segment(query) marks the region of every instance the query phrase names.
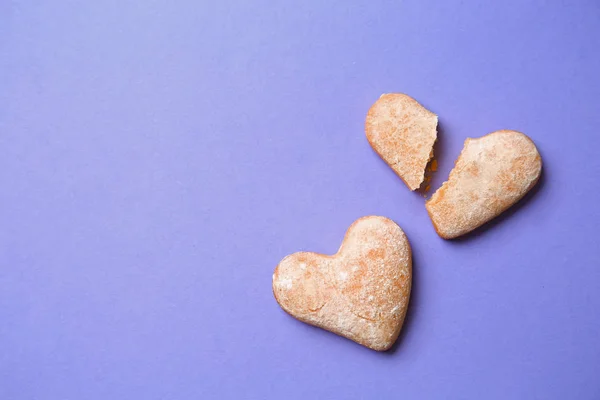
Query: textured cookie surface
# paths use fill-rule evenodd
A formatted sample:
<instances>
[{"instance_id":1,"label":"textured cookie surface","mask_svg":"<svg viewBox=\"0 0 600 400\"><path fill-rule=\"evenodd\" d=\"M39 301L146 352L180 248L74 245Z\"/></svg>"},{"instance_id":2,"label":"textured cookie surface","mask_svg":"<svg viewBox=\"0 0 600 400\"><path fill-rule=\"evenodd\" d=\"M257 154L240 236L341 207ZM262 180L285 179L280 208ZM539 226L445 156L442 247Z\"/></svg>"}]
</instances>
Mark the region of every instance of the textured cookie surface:
<instances>
[{"instance_id":1,"label":"textured cookie surface","mask_svg":"<svg viewBox=\"0 0 600 400\"><path fill-rule=\"evenodd\" d=\"M412 257L409 243L402 229L394 222L384 217L370 216L358 219L351 225L338 252L332 256L306 252L295 253L283 259L277 267L273 276L273 289L276 300L285 311L301 321L323 328L375 350L381 351L389 349L398 337L405 317L410 295L412 276Z\"/></svg>"},{"instance_id":2,"label":"textured cookie surface","mask_svg":"<svg viewBox=\"0 0 600 400\"><path fill-rule=\"evenodd\" d=\"M473 230L497 216L521 199L537 182L541 173L542 163L540 155L534 143L526 135L515 131L503 130L494 132L477 139L467 139L447 182L440 187L426 203L426 207L436 230L441 237L448 239L455 238Z\"/></svg>"},{"instance_id":3,"label":"textured cookie surface","mask_svg":"<svg viewBox=\"0 0 600 400\"><path fill-rule=\"evenodd\" d=\"M426 109L411 97L403 94L383 94L373 105L368 112L365 124L365 129L367 138L372 147L406 184L412 190L418 189L423 181L426 167L433 154L433 146L437 136L437 116Z\"/></svg>"}]
</instances>

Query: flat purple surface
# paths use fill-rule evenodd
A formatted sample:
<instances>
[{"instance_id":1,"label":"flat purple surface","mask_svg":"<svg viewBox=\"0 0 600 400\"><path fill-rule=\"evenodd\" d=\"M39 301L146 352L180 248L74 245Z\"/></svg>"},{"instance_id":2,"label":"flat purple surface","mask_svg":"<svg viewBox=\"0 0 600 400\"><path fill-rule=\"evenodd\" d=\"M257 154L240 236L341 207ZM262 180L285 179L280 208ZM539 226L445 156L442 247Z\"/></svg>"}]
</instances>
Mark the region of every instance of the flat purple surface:
<instances>
[{"instance_id":1,"label":"flat purple surface","mask_svg":"<svg viewBox=\"0 0 600 400\"><path fill-rule=\"evenodd\" d=\"M75 399L600 399L600 269L599 252L600 4L597 0L563 1L307 1L301 2L156 0L58 1L0 0L0 400ZM441 127L435 188L445 179L466 137L477 137L501 128L523 131L535 141L544 159L544 177L533 194L495 223L461 241L445 242L433 230L421 196L410 192L368 145L362 128L368 107L384 92L407 92L440 116ZM414 250L414 289L404 330L393 352L378 353L292 319L279 308L271 293L271 275L280 258L298 250L335 253L349 224L369 213L392 217L406 231Z\"/></svg>"}]
</instances>

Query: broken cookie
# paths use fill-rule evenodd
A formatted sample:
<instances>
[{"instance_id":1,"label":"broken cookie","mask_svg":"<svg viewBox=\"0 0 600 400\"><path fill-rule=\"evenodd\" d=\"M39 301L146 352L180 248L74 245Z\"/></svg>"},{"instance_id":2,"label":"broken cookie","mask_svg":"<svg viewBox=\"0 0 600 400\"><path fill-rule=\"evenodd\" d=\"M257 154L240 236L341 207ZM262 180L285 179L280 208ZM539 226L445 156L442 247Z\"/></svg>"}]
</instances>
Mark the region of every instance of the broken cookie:
<instances>
[{"instance_id":1,"label":"broken cookie","mask_svg":"<svg viewBox=\"0 0 600 400\"><path fill-rule=\"evenodd\" d=\"M373 105L368 112L365 124L366 136L371 146L405 183L413 191L419 188L425 178L425 169L433 154L433 146L437 136L437 129L438 117L409 96L402 94L383 94Z\"/></svg>"},{"instance_id":2,"label":"broken cookie","mask_svg":"<svg viewBox=\"0 0 600 400\"><path fill-rule=\"evenodd\" d=\"M537 182L541 173L542 163L540 155L533 141L522 133L508 130L500 130L477 139L467 139L447 182L442 185L426 203L426 207L437 233L443 238L450 239L464 235L496 217L521 199Z\"/></svg>"}]
</instances>

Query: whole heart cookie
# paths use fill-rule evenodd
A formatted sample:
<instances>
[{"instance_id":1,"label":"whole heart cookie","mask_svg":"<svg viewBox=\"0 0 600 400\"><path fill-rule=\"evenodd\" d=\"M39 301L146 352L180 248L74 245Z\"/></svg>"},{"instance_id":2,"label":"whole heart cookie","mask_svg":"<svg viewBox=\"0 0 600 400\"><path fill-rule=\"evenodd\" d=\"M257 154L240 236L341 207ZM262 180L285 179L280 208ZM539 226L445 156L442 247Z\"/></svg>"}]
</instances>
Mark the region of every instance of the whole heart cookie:
<instances>
[{"instance_id":1,"label":"whole heart cookie","mask_svg":"<svg viewBox=\"0 0 600 400\"><path fill-rule=\"evenodd\" d=\"M447 182L442 185L425 204L436 231L442 238L449 239L464 235L496 217L521 199L537 182L541 173L542 163L540 155L534 143L525 135L517 131L504 130L494 132L477 139L467 139Z\"/></svg>"},{"instance_id":2,"label":"whole heart cookie","mask_svg":"<svg viewBox=\"0 0 600 400\"><path fill-rule=\"evenodd\" d=\"M301 321L323 328L375 350L382 351L389 349L398 337L405 317L410 295L412 276L412 259L410 246L405 234L397 224L385 217L369 216L358 219L351 225L338 252L332 256L306 252L295 253L284 258L277 267L273 276L273 290L276 300L285 311Z\"/></svg>"},{"instance_id":3,"label":"whole heart cookie","mask_svg":"<svg viewBox=\"0 0 600 400\"><path fill-rule=\"evenodd\" d=\"M417 190L424 181L426 167L433 154L433 146L437 136L437 116L425 108L414 99L404 94L383 94L373 105L368 112L365 123L366 136L371 146L405 183L412 190Z\"/></svg>"}]
</instances>

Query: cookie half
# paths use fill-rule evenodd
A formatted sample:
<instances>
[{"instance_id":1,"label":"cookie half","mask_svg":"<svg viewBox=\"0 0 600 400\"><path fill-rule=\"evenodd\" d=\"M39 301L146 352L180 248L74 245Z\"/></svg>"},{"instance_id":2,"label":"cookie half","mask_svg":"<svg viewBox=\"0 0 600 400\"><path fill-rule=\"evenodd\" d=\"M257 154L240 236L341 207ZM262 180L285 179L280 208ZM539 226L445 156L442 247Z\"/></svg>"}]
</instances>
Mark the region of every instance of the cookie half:
<instances>
[{"instance_id":1,"label":"cookie half","mask_svg":"<svg viewBox=\"0 0 600 400\"><path fill-rule=\"evenodd\" d=\"M538 181L541 175L542 163L541 157L533 141L523 133L507 130L501 130L476 139L467 139L448 180L438 189L426 203L426 208L437 232L442 238L449 239L455 238L470 232L494 218L519 201Z\"/></svg>"},{"instance_id":2,"label":"cookie half","mask_svg":"<svg viewBox=\"0 0 600 400\"><path fill-rule=\"evenodd\" d=\"M412 190L419 189L425 178L425 170L428 163L433 156L433 148L437 135L437 129L438 117L420 104L409 95L395 93L393 94L383 94L373 105L368 112L365 124L366 136L371 146L405 183Z\"/></svg>"}]
</instances>

